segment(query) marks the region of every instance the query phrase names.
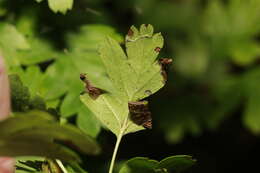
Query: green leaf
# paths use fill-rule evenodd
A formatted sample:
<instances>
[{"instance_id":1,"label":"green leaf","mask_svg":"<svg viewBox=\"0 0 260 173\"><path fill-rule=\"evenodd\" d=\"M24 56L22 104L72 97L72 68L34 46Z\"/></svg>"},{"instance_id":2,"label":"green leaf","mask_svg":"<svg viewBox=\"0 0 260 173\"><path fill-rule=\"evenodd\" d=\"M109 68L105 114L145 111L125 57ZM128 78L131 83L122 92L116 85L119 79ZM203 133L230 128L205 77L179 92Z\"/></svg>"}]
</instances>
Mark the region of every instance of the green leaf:
<instances>
[{"instance_id":1,"label":"green leaf","mask_svg":"<svg viewBox=\"0 0 260 173\"><path fill-rule=\"evenodd\" d=\"M254 63L256 59L258 59L259 54L260 56L260 45L257 43L253 41L249 41L243 40L245 41L238 42L236 45L235 43L232 49L231 47L231 52L233 56L232 57L233 61L239 65L245 66Z\"/></svg>"},{"instance_id":2,"label":"green leaf","mask_svg":"<svg viewBox=\"0 0 260 173\"><path fill-rule=\"evenodd\" d=\"M20 64L20 62L18 58L17 57L17 52L20 50L26 50L30 49L30 45L29 44L23 35L16 30L15 26L12 25L7 23L2 23L1 21L0 26L0 39L1 37L0 44L0 51L3 55L5 58L7 65L8 68L9 66L9 71L11 66L19 66Z\"/></svg>"},{"instance_id":3,"label":"green leaf","mask_svg":"<svg viewBox=\"0 0 260 173\"><path fill-rule=\"evenodd\" d=\"M33 65L28 67L27 68L22 74L20 71L19 75L22 81L27 88L28 86L31 96L41 95L39 96L42 96L43 95L40 90L42 83L44 79L44 76L39 67L40 66Z\"/></svg>"},{"instance_id":4,"label":"green leaf","mask_svg":"<svg viewBox=\"0 0 260 173\"><path fill-rule=\"evenodd\" d=\"M73 4L73 0L48 0L48 4L51 10L55 12L56 14L56 12L60 12L64 14L68 11L67 10L73 9L72 8ZM42 0L36 0L38 3L44 1Z\"/></svg>"},{"instance_id":5,"label":"green leaf","mask_svg":"<svg viewBox=\"0 0 260 173\"><path fill-rule=\"evenodd\" d=\"M48 100L57 98L66 93L66 95L61 105L61 112L62 116L67 117L79 113L82 106L83 105L79 98L79 94L85 89L79 79L79 74L85 72L83 73L88 73L91 79L95 79L93 82L97 85L103 87L105 86L108 87L111 85L105 75L105 72L101 61L98 57L98 45L102 42L106 35L109 35L114 38L118 40L122 40L120 35L115 32L115 30L110 27L102 25L86 25L81 27L79 32L75 33L69 33L67 37L68 47L68 53L59 57L57 61L47 69L46 74L45 72L46 77L42 85L49 90L43 90L47 92L44 94Z\"/></svg>"},{"instance_id":6,"label":"green leaf","mask_svg":"<svg viewBox=\"0 0 260 173\"><path fill-rule=\"evenodd\" d=\"M8 119L4 121L0 122L0 132L1 130L0 139L0 155L9 156L40 156L53 158L57 158L63 160L79 160L78 156L71 150L63 145L67 145L75 150L75 147L82 152L89 154L97 154L101 151L98 146L94 140L90 137L86 135L81 131L74 127L70 125L64 124L60 124L55 121L53 117L46 113L37 111L28 113L18 114L14 117Z\"/></svg>"},{"instance_id":7,"label":"green leaf","mask_svg":"<svg viewBox=\"0 0 260 173\"><path fill-rule=\"evenodd\" d=\"M166 169L169 172L180 172L184 171L189 168L195 164L196 160L192 159L192 157L187 155L176 155L178 156L174 156L168 157L159 162L158 168L162 169Z\"/></svg>"},{"instance_id":8,"label":"green leaf","mask_svg":"<svg viewBox=\"0 0 260 173\"><path fill-rule=\"evenodd\" d=\"M73 5L73 0L48 0L48 3L51 10L56 13L59 12L63 13L64 14L69 10L71 10ZM42 0L36 0L38 3L44 1Z\"/></svg>"},{"instance_id":9,"label":"green leaf","mask_svg":"<svg viewBox=\"0 0 260 173\"><path fill-rule=\"evenodd\" d=\"M206 12L204 15L204 31L210 38L212 42L212 46L215 51L218 51L213 53L221 52L223 58L227 56L231 57L232 60L239 65L245 66L246 65L250 65L256 59L259 57L259 45L255 41L255 37L258 35L260 27L259 22L260 15L259 10L260 12L259 4L260 6L260 1L256 0L251 0L248 2L237 0L232 0L226 5L220 1L210 1L207 8Z\"/></svg>"},{"instance_id":10,"label":"green leaf","mask_svg":"<svg viewBox=\"0 0 260 173\"><path fill-rule=\"evenodd\" d=\"M41 87L43 91L43 95L46 100L53 100L58 98L65 94L69 89L70 88L70 84L75 82L77 80L76 77L75 72L76 70L72 60L65 55L60 55L59 58L54 64L50 65L44 74L44 79L42 84ZM73 80L72 76L76 78Z\"/></svg>"},{"instance_id":11,"label":"green leaf","mask_svg":"<svg viewBox=\"0 0 260 173\"><path fill-rule=\"evenodd\" d=\"M119 173L151 173L155 172L154 170L156 169L159 163L159 162L155 160L151 160L147 158L140 157L136 157L136 158L131 159L125 163L121 169L120 169Z\"/></svg>"},{"instance_id":12,"label":"green leaf","mask_svg":"<svg viewBox=\"0 0 260 173\"><path fill-rule=\"evenodd\" d=\"M77 163L73 162L69 163L69 164L66 168L68 172L69 173L88 173L88 172L82 169Z\"/></svg>"},{"instance_id":13,"label":"green leaf","mask_svg":"<svg viewBox=\"0 0 260 173\"><path fill-rule=\"evenodd\" d=\"M78 127L87 134L93 137L96 137L99 133L101 129L101 125L100 124L96 118L93 114L86 106L82 105L81 109L80 109L77 117L77 121L76 122Z\"/></svg>"},{"instance_id":14,"label":"green leaf","mask_svg":"<svg viewBox=\"0 0 260 173\"><path fill-rule=\"evenodd\" d=\"M40 168L42 163L44 160L44 158L42 157L37 157L29 156L31 157L25 156L27 157L17 157L15 158L16 162L15 167L16 165L16 168L15 173L35 173L39 172L39 168Z\"/></svg>"},{"instance_id":15,"label":"green leaf","mask_svg":"<svg viewBox=\"0 0 260 173\"><path fill-rule=\"evenodd\" d=\"M162 67L156 60L159 52L163 45L163 38L160 33L153 34L153 27L150 25L142 25L139 30L132 26L126 38L126 48L127 56L116 40L109 37L103 41L100 47L99 53L108 75L112 83L114 88L102 94L95 99L89 94L85 94L81 96L81 99L86 105L97 117L101 122L117 136L145 129L142 126L137 124L130 120L128 106L128 102L133 102L138 101L149 96L164 86L165 80L162 74Z\"/></svg>"},{"instance_id":16,"label":"green leaf","mask_svg":"<svg viewBox=\"0 0 260 173\"><path fill-rule=\"evenodd\" d=\"M260 76L260 69L258 68L257 68L250 71L245 74L243 82L244 90L245 94L247 95L246 106L243 119L245 121L243 121L246 127L248 127L253 133L258 134L260 133L260 116L259 118L260 112L260 106L259 102L260 92L259 86L260 84L259 80Z\"/></svg>"},{"instance_id":17,"label":"green leaf","mask_svg":"<svg viewBox=\"0 0 260 173\"><path fill-rule=\"evenodd\" d=\"M50 9L51 9L55 12L67 13L66 12L66 11L72 9L73 4L73 0L48 0L48 2Z\"/></svg>"},{"instance_id":18,"label":"green leaf","mask_svg":"<svg viewBox=\"0 0 260 173\"><path fill-rule=\"evenodd\" d=\"M168 157L159 162L155 160L151 160L147 158L139 157L134 158L127 161L122 167L119 172L120 173L156 173L160 172L158 173L182 172L186 170L195 164L195 160L193 160L191 156L183 155L178 155L174 156Z\"/></svg>"},{"instance_id":19,"label":"green leaf","mask_svg":"<svg viewBox=\"0 0 260 173\"><path fill-rule=\"evenodd\" d=\"M44 34L41 32L37 32L37 22L39 22L37 17L38 13L37 8L30 8L23 10L22 14L19 17L16 23L17 30L27 37L26 38L27 42L31 45L30 49L18 51L18 57L22 65L30 65L39 63L50 60L56 58L57 58L58 54L55 50L51 42L45 38Z\"/></svg>"},{"instance_id":20,"label":"green leaf","mask_svg":"<svg viewBox=\"0 0 260 173\"><path fill-rule=\"evenodd\" d=\"M61 105L61 108L60 108L62 116L65 117L66 117L70 116L79 112L79 110L82 106L82 104L80 100L79 99L80 91L82 91L84 90L83 86L79 83L79 79L78 81L72 84L70 88L71 92L68 92ZM77 77L76 75L75 77Z\"/></svg>"}]
</instances>

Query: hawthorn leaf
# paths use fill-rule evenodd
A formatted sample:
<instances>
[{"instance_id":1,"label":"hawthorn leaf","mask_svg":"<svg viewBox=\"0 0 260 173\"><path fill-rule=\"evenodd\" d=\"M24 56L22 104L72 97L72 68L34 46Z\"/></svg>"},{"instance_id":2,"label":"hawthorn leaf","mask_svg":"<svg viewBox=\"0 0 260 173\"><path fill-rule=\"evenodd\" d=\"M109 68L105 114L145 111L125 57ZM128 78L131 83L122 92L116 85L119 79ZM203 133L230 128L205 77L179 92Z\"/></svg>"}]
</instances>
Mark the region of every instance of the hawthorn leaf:
<instances>
[{"instance_id":1,"label":"hawthorn leaf","mask_svg":"<svg viewBox=\"0 0 260 173\"><path fill-rule=\"evenodd\" d=\"M34 8L29 8L22 12L22 15L20 15L16 23L17 30L21 33L26 36L26 40L30 45L30 49L22 50L16 53L22 65L30 65L39 63L47 61L55 58L59 55L58 54L55 50L52 44L48 39L44 38L44 33L40 32L37 32L37 24L38 20L37 17L38 11Z\"/></svg>"},{"instance_id":2,"label":"hawthorn leaf","mask_svg":"<svg viewBox=\"0 0 260 173\"><path fill-rule=\"evenodd\" d=\"M83 118L82 115L86 116L86 119L94 115L83 114L82 107L83 105L79 98L80 93L84 91L84 87L79 79L79 73L87 73L93 83L98 86L106 89L111 88L111 83L108 79L105 73L102 62L99 58L98 53L98 45L102 42L104 38L108 35L121 42L122 38L113 28L103 25L83 25L77 33L72 32L67 35L68 48L66 54L62 58L57 60L51 67L47 69L46 80L45 86L52 89L47 90L49 96L54 96L58 93L61 93L66 94L64 99L61 105L61 115L64 117L68 117L77 114L81 114L81 119ZM98 128L90 129L92 128L85 129L92 126L84 125L84 131L89 131L93 132L92 135L97 135L96 132L99 132ZM92 119L93 126L101 128L99 122ZM90 111L87 112L92 114Z\"/></svg>"},{"instance_id":3,"label":"hawthorn leaf","mask_svg":"<svg viewBox=\"0 0 260 173\"><path fill-rule=\"evenodd\" d=\"M0 44L0 51L3 55L5 58L7 64L8 70L9 72L11 66L19 66L20 64L19 58L17 58L17 52L20 50L26 50L30 49L30 45L27 41L25 37L18 31L17 30L13 25L6 23L1 22L0 25L0 39L1 37Z\"/></svg>"},{"instance_id":4,"label":"hawthorn leaf","mask_svg":"<svg viewBox=\"0 0 260 173\"><path fill-rule=\"evenodd\" d=\"M251 70L245 74L243 81L244 91L247 96L246 105L244 114L243 119L243 121L246 127L250 129L254 134L259 134L260 132L260 117L259 119L260 110L259 105L260 107L259 101L260 91L259 87L260 83L259 81L260 73L259 67L255 69Z\"/></svg>"},{"instance_id":5,"label":"hawthorn leaf","mask_svg":"<svg viewBox=\"0 0 260 173\"><path fill-rule=\"evenodd\" d=\"M38 95L42 95L42 93L39 88L41 88L42 83L44 79L44 76L40 69L40 67L35 65L31 65L33 66L28 66L27 69L22 72L19 73L19 75L23 83L29 90L31 95L33 96Z\"/></svg>"},{"instance_id":6,"label":"hawthorn leaf","mask_svg":"<svg viewBox=\"0 0 260 173\"><path fill-rule=\"evenodd\" d=\"M194 160L191 156L185 155L177 155L175 156L171 156L164 159L160 161L160 162L157 169L165 169L169 172L181 172L189 168L195 164L196 160Z\"/></svg>"},{"instance_id":7,"label":"hawthorn leaf","mask_svg":"<svg viewBox=\"0 0 260 173\"><path fill-rule=\"evenodd\" d=\"M48 0L48 4L50 9L54 12L57 13L55 12L60 12L64 14L68 11L66 10L71 10L73 5L73 0ZM44 0L35 0L39 3L43 1Z\"/></svg>"},{"instance_id":8,"label":"hawthorn leaf","mask_svg":"<svg viewBox=\"0 0 260 173\"><path fill-rule=\"evenodd\" d=\"M119 173L155 173L155 171L154 171L157 167L159 163L159 162L155 160L151 160L147 158L141 157L136 157L127 161L120 170Z\"/></svg>"},{"instance_id":9,"label":"hawthorn leaf","mask_svg":"<svg viewBox=\"0 0 260 173\"><path fill-rule=\"evenodd\" d=\"M73 5L73 0L48 0L48 2L50 9L56 13L56 12L60 12L64 14L68 11L66 10L71 10Z\"/></svg>"},{"instance_id":10,"label":"hawthorn leaf","mask_svg":"<svg viewBox=\"0 0 260 173\"><path fill-rule=\"evenodd\" d=\"M82 85L79 83L79 79L77 82L71 84L70 87L71 90L75 92L68 92L61 105L61 106L60 110L63 117L68 117L79 112L80 107L82 107L82 104L80 100L79 99L80 92L84 90Z\"/></svg>"},{"instance_id":11,"label":"hawthorn leaf","mask_svg":"<svg viewBox=\"0 0 260 173\"><path fill-rule=\"evenodd\" d=\"M58 59L54 63L49 66L44 74L44 80L42 84L42 88L44 88L43 93L44 98L47 100L51 100L56 99L60 97L66 93L69 89L73 79L72 78L74 74L75 71L75 67L72 60L66 55L60 55Z\"/></svg>"},{"instance_id":12,"label":"hawthorn leaf","mask_svg":"<svg viewBox=\"0 0 260 173\"><path fill-rule=\"evenodd\" d=\"M119 172L120 173L165 173L178 172L178 173L186 170L195 164L196 161L190 156L186 155L177 155L175 156L171 156L164 159L159 162L155 160L150 160L149 158L139 157L133 158L127 161L122 167Z\"/></svg>"},{"instance_id":13,"label":"hawthorn leaf","mask_svg":"<svg viewBox=\"0 0 260 173\"><path fill-rule=\"evenodd\" d=\"M244 66L254 63L259 57L258 57L260 54L260 45L256 42L252 41L248 41L244 40L244 41L239 42L236 44L231 48L231 52L233 56L232 57L233 61L239 65Z\"/></svg>"},{"instance_id":14,"label":"hawthorn leaf","mask_svg":"<svg viewBox=\"0 0 260 173\"><path fill-rule=\"evenodd\" d=\"M83 131L87 134L93 137L96 137L99 133L101 129L101 125L100 124L93 113L89 110L86 106L82 105L80 110L79 110L76 122L77 126Z\"/></svg>"},{"instance_id":15,"label":"hawthorn leaf","mask_svg":"<svg viewBox=\"0 0 260 173\"><path fill-rule=\"evenodd\" d=\"M15 158L16 162L15 167L16 165L16 168L15 173L28 173L28 172L32 173L36 173L40 171L41 170L41 166L44 161L44 158L42 157L28 156L24 156L26 157L17 157Z\"/></svg>"},{"instance_id":16,"label":"hawthorn leaf","mask_svg":"<svg viewBox=\"0 0 260 173\"><path fill-rule=\"evenodd\" d=\"M98 154L100 151L100 149L96 142L90 137L86 135L80 130L70 125L66 124L61 124L55 121L54 117L53 117L47 113L38 111L31 112L18 114L12 117L0 122L0 155L9 156L40 156L53 158L57 158L63 160L79 160L78 156L70 149L78 150L87 154Z\"/></svg>"},{"instance_id":17,"label":"hawthorn leaf","mask_svg":"<svg viewBox=\"0 0 260 173\"><path fill-rule=\"evenodd\" d=\"M66 168L68 172L69 173L88 173L88 172L82 169L79 165L79 164L74 162L70 162L68 166Z\"/></svg>"},{"instance_id":18,"label":"hawthorn leaf","mask_svg":"<svg viewBox=\"0 0 260 173\"><path fill-rule=\"evenodd\" d=\"M140 30L139 30L133 26L131 27L125 40L126 48L126 55L125 53L117 41L109 37L106 38L100 45L99 53L107 74L114 88L111 90L107 90L97 97L93 99L90 90L91 81L87 79L84 81L86 85L87 93L81 96L81 99L85 104L96 116L101 122L105 126L114 133L117 137L144 129L142 125L134 123L129 115L128 102L135 102L145 98L154 93L164 86L166 78L164 69L163 68L163 64L156 60L157 57L163 45L163 38L160 33L153 34L153 27L150 25L141 25ZM100 89L93 86L91 86L93 88Z\"/></svg>"}]
</instances>

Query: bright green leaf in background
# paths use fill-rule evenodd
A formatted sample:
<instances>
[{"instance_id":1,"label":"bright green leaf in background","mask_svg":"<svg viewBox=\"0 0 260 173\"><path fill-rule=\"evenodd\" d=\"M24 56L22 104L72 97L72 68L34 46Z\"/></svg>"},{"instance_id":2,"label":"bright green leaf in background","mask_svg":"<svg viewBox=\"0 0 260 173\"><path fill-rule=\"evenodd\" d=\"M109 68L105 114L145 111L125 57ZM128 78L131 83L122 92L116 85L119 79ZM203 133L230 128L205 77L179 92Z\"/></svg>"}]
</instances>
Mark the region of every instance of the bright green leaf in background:
<instances>
[{"instance_id":1,"label":"bright green leaf in background","mask_svg":"<svg viewBox=\"0 0 260 173\"><path fill-rule=\"evenodd\" d=\"M258 69L254 69L252 70L247 72L244 76L243 83L244 91L248 96L246 102L246 106L243 119L244 121L245 126L249 128L254 134L259 134L260 132L260 107L259 101L260 95L260 90L259 85L260 87L260 80L259 82L260 76L260 70Z\"/></svg>"},{"instance_id":2,"label":"bright green leaf in background","mask_svg":"<svg viewBox=\"0 0 260 173\"><path fill-rule=\"evenodd\" d=\"M20 50L26 50L30 49L30 45L29 44L23 35L17 31L17 29L13 25L5 23L0 23L0 39L1 37L0 44L0 50L2 55L6 58L6 62L9 66L13 66L16 67L20 65L22 65L21 64L18 57L17 59L17 52Z\"/></svg>"},{"instance_id":3,"label":"bright green leaf in background","mask_svg":"<svg viewBox=\"0 0 260 173\"><path fill-rule=\"evenodd\" d=\"M170 143L174 143L181 142L188 133L194 136L199 136L205 128L211 130L216 130L223 122L231 117L235 112L241 108L241 105L245 105L245 109L242 120L248 129L257 133L260 122L257 117L259 117L259 108L256 97L252 98L254 91L246 91L243 86L252 83L257 83L258 79L254 78L245 82L246 77L241 73L247 73L251 68L255 69L259 69L258 59L259 61L260 7L260 0L251 0L247 1L239 0L229 0L224 2L220 0L207 1L201 5L196 0L192 1L173 2L154 0L145 0L129 3L136 11L135 20L140 23L145 22L149 22L155 24L163 33L167 33L168 51L174 56L174 68L171 72L173 77L169 79L167 90L165 95L161 95L159 100L153 106L154 110L153 113L160 128L164 131L166 139ZM171 20L161 20L166 18Z\"/></svg>"},{"instance_id":4,"label":"bright green leaf in background","mask_svg":"<svg viewBox=\"0 0 260 173\"><path fill-rule=\"evenodd\" d=\"M239 65L246 66L251 64L259 57L260 53L260 44L255 41L254 38L259 32L260 28L259 20L260 18L260 1L256 0L243 1L239 0L231 0L229 4L226 6L220 1L215 0L210 2L206 11L205 16L205 22L204 27L206 35L210 37L214 49L224 49L227 56L231 55L233 61Z\"/></svg>"},{"instance_id":5,"label":"bright green leaf in background","mask_svg":"<svg viewBox=\"0 0 260 173\"><path fill-rule=\"evenodd\" d=\"M178 156L174 156L168 157L159 162L155 160L151 160L147 158L139 157L134 158L127 161L122 167L119 173L169 173L174 172L179 173L186 170L187 169L194 165L196 161L192 159L192 157L191 156L183 155L176 155Z\"/></svg>"},{"instance_id":6,"label":"bright green leaf in background","mask_svg":"<svg viewBox=\"0 0 260 173\"><path fill-rule=\"evenodd\" d=\"M55 12L56 14L56 12L60 12L64 14L68 11L66 10L71 10L73 5L73 0L48 0L48 4L51 10ZM42 2L44 0L35 0L38 2Z\"/></svg>"},{"instance_id":7,"label":"bright green leaf in background","mask_svg":"<svg viewBox=\"0 0 260 173\"><path fill-rule=\"evenodd\" d=\"M20 77L23 83L30 91L31 97L38 96L42 97L46 102L47 108L51 107L54 108L59 105L61 97L65 95L64 99L62 100L60 109L62 117L68 117L77 114L77 118L83 120L87 119L92 120L85 124L78 122L79 127L91 135L96 136L100 130L100 125L98 121L96 121L91 112L82 107L83 105L79 99L79 95L84 89L84 87L79 79L79 73L89 73L88 77L93 80L94 84L100 87L108 89L111 88L111 82L107 79L105 71L97 52L98 46L106 36L110 36L119 41L122 41L121 36L115 32L113 28L101 25L89 25L81 27L80 32L68 34L67 38L68 44L68 48L66 52L52 51L51 47L45 49L38 49L37 47L31 47L31 49L22 52L20 51L15 59L20 60L17 64L11 63L7 65L11 70L12 74L19 74ZM35 40L38 38L34 30L31 29L34 27L28 27L34 25L30 19L29 21L28 15L20 18L17 26L22 32ZM48 67L45 72L42 72L40 68L34 64L55 58L55 56L58 57L55 62ZM26 69L19 68L18 64L28 65ZM8 61L11 57L6 53L5 59ZM42 50L44 54L37 51ZM18 69L13 70L14 67L18 67ZM14 42L16 40L10 40Z\"/></svg>"}]
</instances>

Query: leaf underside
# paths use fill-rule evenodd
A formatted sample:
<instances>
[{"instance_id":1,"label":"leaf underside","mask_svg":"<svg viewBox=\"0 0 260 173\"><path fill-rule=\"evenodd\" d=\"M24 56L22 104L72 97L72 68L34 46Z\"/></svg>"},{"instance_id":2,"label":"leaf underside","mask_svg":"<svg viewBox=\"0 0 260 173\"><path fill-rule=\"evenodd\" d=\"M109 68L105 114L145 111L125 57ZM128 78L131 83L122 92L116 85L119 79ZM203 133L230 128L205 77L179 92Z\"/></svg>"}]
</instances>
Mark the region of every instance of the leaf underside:
<instances>
[{"instance_id":1,"label":"leaf underside","mask_svg":"<svg viewBox=\"0 0 260 173\"><path fill-rule=\"evenodd\" d=\"M100 46L99 53L109 79L113 85L113 89L105 92L94 99L91 96L90 92L83 95L81 97L82 102L86 105L107 128L113 132L117 136L145 129L142 125L134 123L131 119L129 115L128 102L137 102L149 96L157 91L164 86L166 80L164 75L161 63L157 59L159 52L163 46L163 36L159 33L153 34L153 27L150 25L141 25L139 30L133 26L130 29L125 39L126 54L117 41L109 37L106 38Z\"/></svg>"}]
</instances>

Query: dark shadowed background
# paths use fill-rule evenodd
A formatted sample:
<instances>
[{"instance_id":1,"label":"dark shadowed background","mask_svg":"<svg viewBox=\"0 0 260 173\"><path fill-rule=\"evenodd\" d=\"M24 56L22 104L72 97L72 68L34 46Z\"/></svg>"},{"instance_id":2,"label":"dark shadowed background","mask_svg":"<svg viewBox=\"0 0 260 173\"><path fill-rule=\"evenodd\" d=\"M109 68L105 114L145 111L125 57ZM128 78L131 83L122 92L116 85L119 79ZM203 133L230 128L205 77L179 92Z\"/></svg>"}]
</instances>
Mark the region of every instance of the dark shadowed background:
<instances>
[{"instance_id":1,"label":"dark shadowed background","mask_svg":"<svg viewBox=\"0 0 260 173\"><path fill-rule=\"evenodd\" d=\"M250 172L258 172L260 136L260 0L124 0L75 0L72 9L65 14L56 14L48 8L47 2L37 3L32 0L0 0L0 48L6 58L11 57L7 62L10 73L18 73L24 83L28 86L32 93L36 93L44 98L48 107L56 108L60 111L60 115L84 129L92 128L91 136L96 136L103 148L103 153L97 157L84 157L86 163L85 167L91 172L105 172L114 147L115 137L110 132L102 130L94 125L85 127L77 121L83 111L74 109L80 102L75 101L82 87L72 83L80 82L76 76L70 76L70 61L75 61L79 70L86 69L94 76L98 69L97 56L80 50L82 45L87 45L90 49L98 43L99 33L111 33L121 41L131 25L139 26L144 23L152 24L157 32L161 32L166 41L159 57L172 58L174 62L168 70L168 81L166 86L157 93L149 98L151 112L153 117L153 129L127 135L123 139L117 160L122 161L137 156L142 156L160 160L165 157L176 154L188 154L197 159L197 164L188 172L197 173L207 173ZM31 45L31 53L18 51L11 48L15 46L6 35L7 23L18 31ZM50 74L59 75L58 80L54 77L49 79ZM87 63L80 64L84 57L88 58ZM27 49L25 42L20 50ZM71 52L61 56L61 52ZM71 59L64 63L62 59ZM38 73L33 78L30 75ZM36 84L31 84L32 79ZM101 28L107 26L111 28Z\"/></svg>"}]
</instances>

